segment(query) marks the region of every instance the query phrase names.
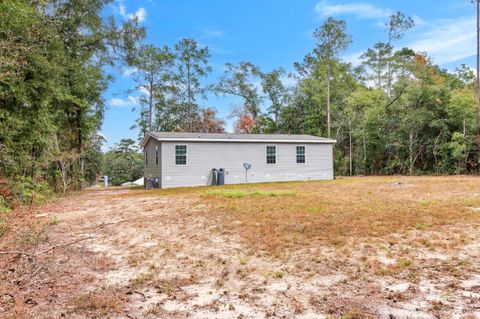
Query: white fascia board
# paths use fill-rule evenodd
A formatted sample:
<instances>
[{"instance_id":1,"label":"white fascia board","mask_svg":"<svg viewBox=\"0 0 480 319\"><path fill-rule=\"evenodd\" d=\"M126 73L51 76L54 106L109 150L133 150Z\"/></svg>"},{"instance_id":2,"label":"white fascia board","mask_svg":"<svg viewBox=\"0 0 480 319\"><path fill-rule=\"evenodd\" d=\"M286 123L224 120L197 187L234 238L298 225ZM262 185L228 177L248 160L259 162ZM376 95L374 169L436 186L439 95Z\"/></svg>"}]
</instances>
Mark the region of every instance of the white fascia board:
<instances>
[{"instance_id":1,"label":"white fascia board","mask_svg":"<svg viewBox=\"0 0 480 319\"><path fill-rule=\"evenodd\" d=\"M226 142L249 143L282 143L303 144L301 143L308 144L333 144L337 142L336 140L288 140L274 139L270 140L248 139L213 139L201 138L203 139L195 138L157 138L158 137L150 136L161 142L163 141L174 142Z\"/></svg>"}]
</instances>

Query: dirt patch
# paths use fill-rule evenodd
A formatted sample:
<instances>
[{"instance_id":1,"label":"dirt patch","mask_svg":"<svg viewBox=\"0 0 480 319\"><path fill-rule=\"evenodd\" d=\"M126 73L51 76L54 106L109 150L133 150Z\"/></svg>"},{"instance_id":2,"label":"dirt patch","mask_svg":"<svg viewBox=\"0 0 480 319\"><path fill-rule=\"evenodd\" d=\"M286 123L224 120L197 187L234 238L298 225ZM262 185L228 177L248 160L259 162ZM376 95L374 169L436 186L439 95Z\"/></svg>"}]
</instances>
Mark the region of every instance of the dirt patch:
<instances>
[{"instance_id":1,"label":"dirt patch","mask_svg":"<svg viewBox=\"0 0 480 319\"><path fill-rule=\"evenodd\" d=\"M39 218L49 225L46 232L48 238L26 254L1 254L0 312L11 318L291 318L466 318L480 316L480 233L478 213L471 207L480 207L480 180L476 178L353 178L327 182L267 184L251 186L229 186L221 192L203 188L183 190L150 191L132 190L93 190L71 195L54 207L43 206ZM49 224L54 216L59 222Z\"/></svg>"}]
</instances>

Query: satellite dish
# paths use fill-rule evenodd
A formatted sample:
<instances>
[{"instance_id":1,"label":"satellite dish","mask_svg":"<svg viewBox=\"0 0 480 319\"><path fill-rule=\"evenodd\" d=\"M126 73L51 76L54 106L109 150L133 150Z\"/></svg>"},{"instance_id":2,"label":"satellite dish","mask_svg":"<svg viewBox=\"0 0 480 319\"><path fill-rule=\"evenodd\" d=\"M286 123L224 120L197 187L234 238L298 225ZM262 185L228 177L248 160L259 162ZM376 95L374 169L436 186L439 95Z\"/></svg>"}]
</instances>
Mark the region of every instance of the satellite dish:
<instances>
[{"instance_id":1,"label":"satellite dish","mask_svg":"<svg viewBox=\"0 0 480 319\"><path fill-rule=\"evenodd\" d=\"M252 164L248 163L243 163L243 167L247 170L251 168Z\"/></svg>"}]
</instances>

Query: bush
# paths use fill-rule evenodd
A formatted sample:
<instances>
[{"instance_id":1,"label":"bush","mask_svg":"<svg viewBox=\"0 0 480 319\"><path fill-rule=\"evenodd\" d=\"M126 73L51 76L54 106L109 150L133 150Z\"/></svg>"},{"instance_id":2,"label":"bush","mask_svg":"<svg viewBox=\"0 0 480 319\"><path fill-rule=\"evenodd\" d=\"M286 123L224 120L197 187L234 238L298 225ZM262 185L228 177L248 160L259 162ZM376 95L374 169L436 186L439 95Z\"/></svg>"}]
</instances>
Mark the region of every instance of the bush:
<instances>
[{"instance_id":1,"label":"bush","mask_svg":"<svg viewBox=\"0 0 480 319\"><path fill-rule=\"evenodd\" d=\"M48 196L52 195L52 191L50 187L47 182L42 182L36 181L29 177L25 177L14 180L11 187L12 191L13 199L23 204L41 204L45 202Z\"/></svg>"},{"instance_id":2,"label":"bush","mask_svg":"<svg viewBox=\"0 0 480 319\"><path fill-rule=\"evenodd\" d=\"M0 195L0 237L3 237L8 231L8 225L6 221L6 214L8 214L11 210L10 206L6 200L3 195Z\"/></svg>"}]
</instances>

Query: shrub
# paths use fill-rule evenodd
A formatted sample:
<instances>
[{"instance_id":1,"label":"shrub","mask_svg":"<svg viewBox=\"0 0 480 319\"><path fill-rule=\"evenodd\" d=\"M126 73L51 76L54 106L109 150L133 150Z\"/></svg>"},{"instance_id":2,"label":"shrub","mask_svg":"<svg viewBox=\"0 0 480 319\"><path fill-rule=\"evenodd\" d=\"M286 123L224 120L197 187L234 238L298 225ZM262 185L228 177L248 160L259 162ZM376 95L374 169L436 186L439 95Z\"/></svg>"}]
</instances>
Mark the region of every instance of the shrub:
<instances>
[{"instance_id":1,"label":"shrub","mask_svg":"<svg viewBox=\"0 0 480 319\"><path fill-rule=\"evenodd\" d=\"M42 181L36 181L29 177L23 177L13 181L11 187L12 191L13 199L23 204L41 204L45 202L48 196L52 194L52 191L47 183Z\"/></svg>"}]
</instances>

